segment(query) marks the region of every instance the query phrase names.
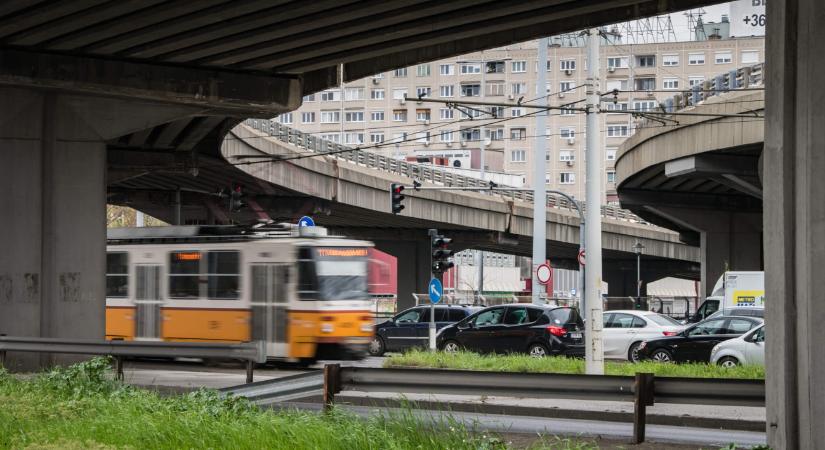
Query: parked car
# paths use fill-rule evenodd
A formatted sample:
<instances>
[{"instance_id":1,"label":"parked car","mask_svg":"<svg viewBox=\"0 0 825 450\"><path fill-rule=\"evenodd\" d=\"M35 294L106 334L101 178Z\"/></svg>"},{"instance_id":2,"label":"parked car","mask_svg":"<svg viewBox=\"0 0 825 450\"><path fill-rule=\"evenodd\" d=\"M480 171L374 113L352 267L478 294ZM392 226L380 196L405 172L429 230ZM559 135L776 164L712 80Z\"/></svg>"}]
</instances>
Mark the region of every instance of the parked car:
<instances>
[{"instance_id":1,"label":"parked car","mask_svg":"<svg viewBox=\"0 0 825 450\"><path fill-rule=\"evenodd\" d=\"M658 313L638 310L615 310L604 312L603 321L603 339L604 357L612 359L624 359L634 362L639 361L638 352L639 346L646 340L666 336L674 336L686 328L675 319Z\"/></svg>"},{"instance_id":2,"label":"parked car","mask_svg":"<svg viewBox=\"0 0 825 450\"><path fill-rule=\"evenodd\" d=\"M421 305L406 310L396 315L391 319L376 326L374 336L368 348L369 355L380 356L386 352L401 351L414 347L427 347L429 337L430 305ZM477 311L481 308L461 305L435 305L435 312L436 329L439 329L466 318L471 314Z\"/></svg>"},{"instance_id":3,"label":"parked car","mask_svg":"<svg viewBox=\"0 0 825 450\"><path fill-rule=\"evenodd\" d=\"M690 327L673 336L653 339L643 342L639 347L639 353L640 359L648 359L657 361L668 362L674 361L681 362L691 361L708 362L712 348L718 343L738 337L763 323L762 319L751 317L733 316L705 320Z\"/></svg>"},{"instance_id":4,"label":"parked car","mask_svg":"<svg viewBox=\"0 0 825 450\"><path fill-rule=\"evenodd\" d=\"M742 364L745 365L764 365L764 353L765 329L764 324L739 337L723 342L715 346L711 353L711 363L727 367L731 367Z\"/></svg>"},{"instance_id":5,"label":"parked car","mask_svg":"<svg viewBox=\"0 0 825 450\"><path fill-rule=\"evenodd\" d=\"M488 307L455 324L442 328L437 337L437 347L446 352L455 352L462 349L483 353L526 353L535 357L551 355L582 356L584 352L584 342L583 337L584 325L577 309L568 307L546 307L522 304L512 304Z\"/></svg>"}]
</instances>

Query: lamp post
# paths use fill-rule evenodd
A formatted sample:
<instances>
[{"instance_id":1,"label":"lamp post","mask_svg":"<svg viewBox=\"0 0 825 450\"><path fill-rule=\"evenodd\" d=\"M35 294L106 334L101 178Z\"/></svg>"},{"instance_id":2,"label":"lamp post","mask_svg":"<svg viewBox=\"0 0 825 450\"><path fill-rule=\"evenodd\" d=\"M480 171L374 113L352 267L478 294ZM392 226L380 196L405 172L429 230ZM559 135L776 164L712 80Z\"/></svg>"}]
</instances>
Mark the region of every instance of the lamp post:
<instances>
[{"instance_id":1,"label":"lamp post","mask_svg":"<svg viewBox=\"0 0 825 450\"><path fill-rule=\"evenodd\" d=\"M632 247L633 250L636 255L637 261L637 304L641 305L640 304L641 279L640 272L640 258L642 254L645 247L644 245L637 241Z\"/></svg>"}]
</instances>

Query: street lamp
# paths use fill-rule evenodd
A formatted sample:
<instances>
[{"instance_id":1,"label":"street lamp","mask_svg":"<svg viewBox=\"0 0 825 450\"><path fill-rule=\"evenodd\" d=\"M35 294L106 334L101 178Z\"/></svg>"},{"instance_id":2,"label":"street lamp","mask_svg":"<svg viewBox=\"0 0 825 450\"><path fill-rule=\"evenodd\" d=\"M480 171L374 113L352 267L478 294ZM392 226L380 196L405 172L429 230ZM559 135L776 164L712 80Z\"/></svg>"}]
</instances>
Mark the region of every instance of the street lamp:
<instances>
[{"instance_id":1,"label":"street lamp","mask_svg":"<svg viewBox=\"0 0 825 450\"><path fill-rule=\"evenodd\" d=\"M637 304L641 305L640 304L640 296L641 287L640 264L640 258L642 254L645 247L644 245L637 241L632 247L633 250L636 255L637 261Z\"/></svg>"}]
</instances>

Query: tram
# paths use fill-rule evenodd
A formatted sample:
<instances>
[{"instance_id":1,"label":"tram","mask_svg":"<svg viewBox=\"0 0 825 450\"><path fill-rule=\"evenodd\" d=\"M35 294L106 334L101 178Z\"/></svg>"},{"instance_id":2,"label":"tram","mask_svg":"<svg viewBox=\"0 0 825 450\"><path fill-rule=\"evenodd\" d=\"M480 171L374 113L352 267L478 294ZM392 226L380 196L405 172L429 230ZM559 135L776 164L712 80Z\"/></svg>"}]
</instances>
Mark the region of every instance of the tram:
<instances>
[{"instance_id":1,"label":"tram","mask_svg":"<svg viewBox=\"0 0 825 450\"><path fill-rule=\"evenodd\" d=\"M368 242L328 236L322 227L297 227L286 224L255 229L231 226L182 226L109 229L107 250L106 297L106 339L220 342L234 343L262 340L266 342L268 359L308 364L318 359L362 358L372 337L374 322L368 290L368 253L373 244Z\"/></svg>"}]
</instances>

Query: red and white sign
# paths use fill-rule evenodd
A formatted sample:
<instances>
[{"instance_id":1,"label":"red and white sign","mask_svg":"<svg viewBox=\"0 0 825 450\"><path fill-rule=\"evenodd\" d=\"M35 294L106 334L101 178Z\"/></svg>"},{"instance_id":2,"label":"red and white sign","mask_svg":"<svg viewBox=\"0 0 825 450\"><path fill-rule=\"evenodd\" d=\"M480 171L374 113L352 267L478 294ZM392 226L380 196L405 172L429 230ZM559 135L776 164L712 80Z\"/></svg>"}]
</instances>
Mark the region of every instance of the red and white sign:
<instances>
[{"instance_id":1,"label":"red and white sign","mask_svg":"<svg viewBox=\"0 0 825 450\"><path fill-rule=\"evenodd\" d=\"M552 270L548 263L543 263L537 267L536 271L536 275L538 282L545 285L551 282L552 278Z\"/></svg>"},{"instance_id":2,"label":"red and white sign","mask_svg":"<svg viewBox=\"0 0 825 450\"><path fill-rule=\"evenodd\" d=\"M577 257L578 263L582 266L586 265L585 264L585 250L583 249L581 249L578 254Z\"/></svg>"}]
</instances>

